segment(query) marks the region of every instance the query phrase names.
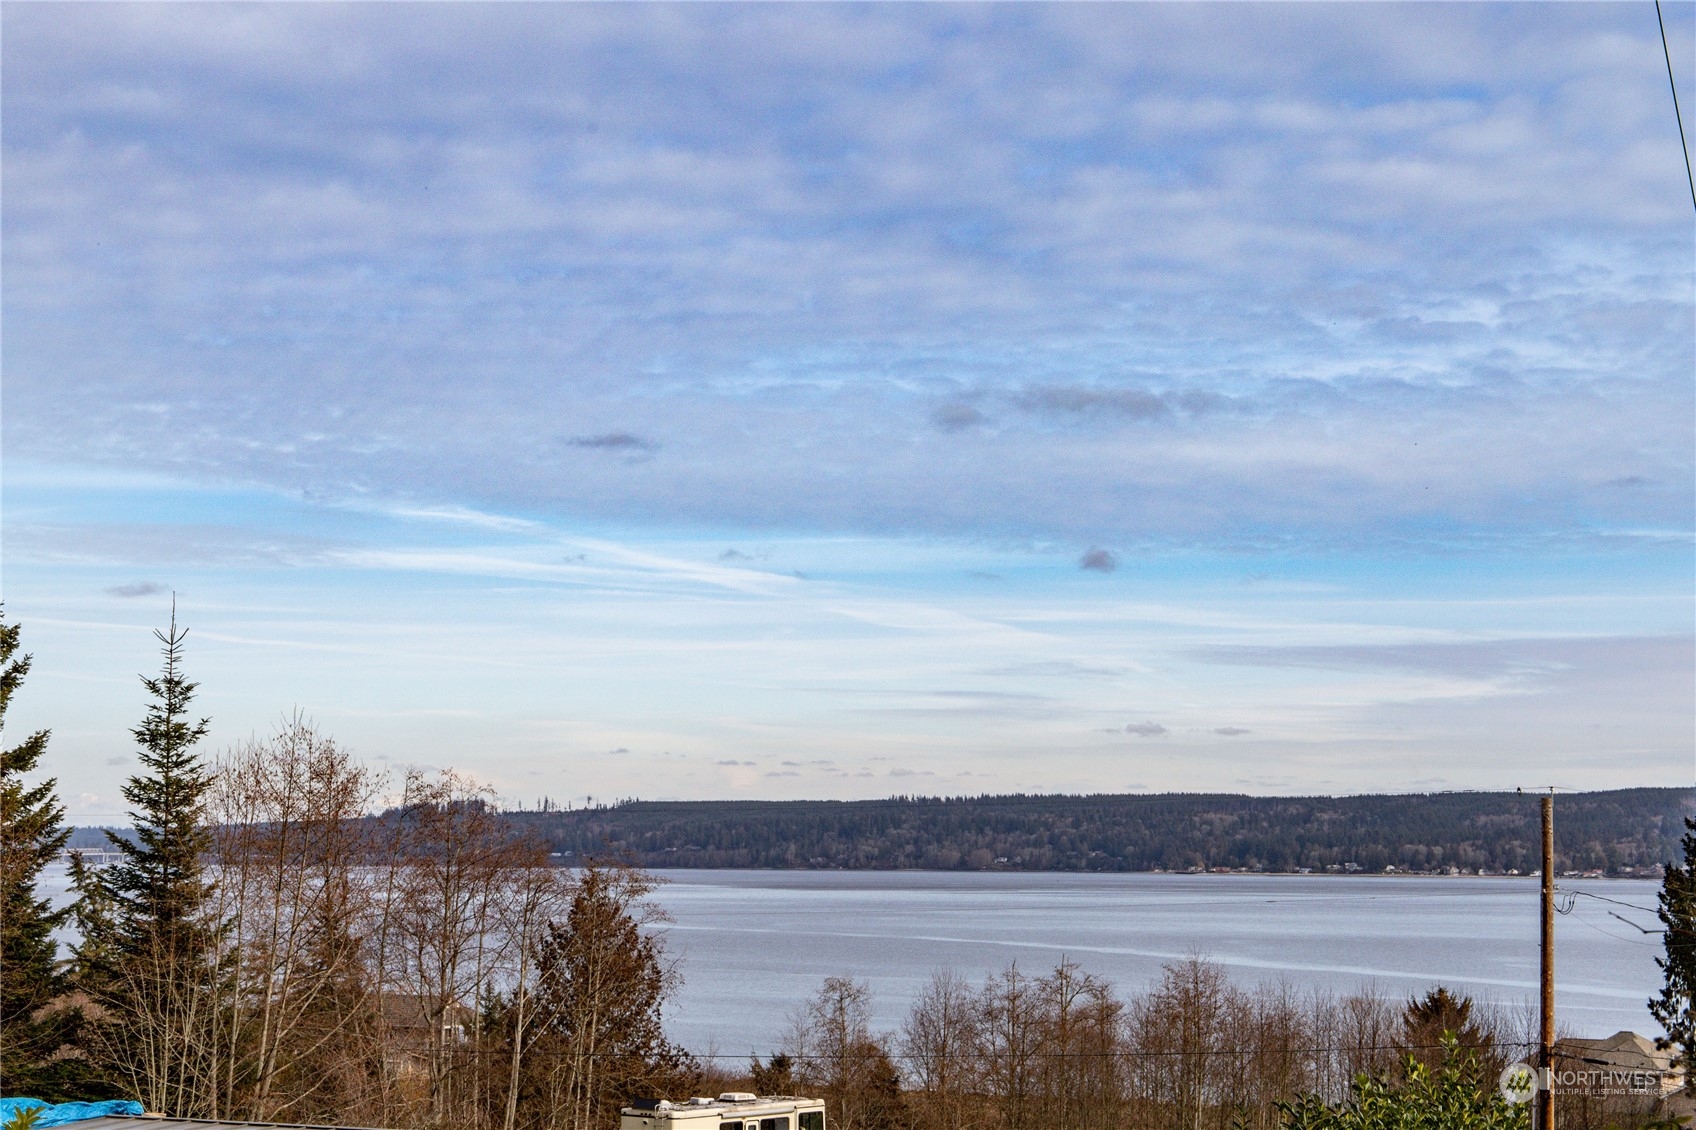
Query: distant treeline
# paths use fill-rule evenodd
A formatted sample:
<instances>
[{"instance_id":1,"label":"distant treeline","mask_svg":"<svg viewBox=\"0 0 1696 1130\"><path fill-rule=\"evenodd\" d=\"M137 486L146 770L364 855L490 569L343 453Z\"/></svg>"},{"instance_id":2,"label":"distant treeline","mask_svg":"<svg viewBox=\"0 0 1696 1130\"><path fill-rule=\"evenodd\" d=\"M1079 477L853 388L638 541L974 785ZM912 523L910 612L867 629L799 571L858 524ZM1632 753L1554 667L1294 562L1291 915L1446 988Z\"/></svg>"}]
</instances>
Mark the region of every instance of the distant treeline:
<instances>
[{"instance_id":1,"label":"distant treeline","mask_svg":"<svg viewBox=\"0 0 1696 1130\"><path fill-rule=\"evenodd\" d=\"M1018 795L947 798L901 797L871 801L627 801L612 806L512 814L544 835L561 856L617 855L644 867L1122 871L1241 869L1276 872L1396 871L1528 872L1540 866L1538 799L1531 794L1463 792L1430 794L1276 798L1221 794L1099 795ZM1645 788L1559 795L1556 802L1556 870L1650 875L1678 856L1683 817L1696 811L1696 789Z\"/></svg>"},{"instance_id":2,"label":"distant treeline","mask_svg":"<svg viewBox=\"0 0 1696 1130\"><path fill-rule=\"evenodd\" d=\"M113 850L107 832L133 842L136 838L133 829L117 826L78 826L71 828L64 848L74 851L97 851L101 852Z\"/></svg>"}]
</instances>

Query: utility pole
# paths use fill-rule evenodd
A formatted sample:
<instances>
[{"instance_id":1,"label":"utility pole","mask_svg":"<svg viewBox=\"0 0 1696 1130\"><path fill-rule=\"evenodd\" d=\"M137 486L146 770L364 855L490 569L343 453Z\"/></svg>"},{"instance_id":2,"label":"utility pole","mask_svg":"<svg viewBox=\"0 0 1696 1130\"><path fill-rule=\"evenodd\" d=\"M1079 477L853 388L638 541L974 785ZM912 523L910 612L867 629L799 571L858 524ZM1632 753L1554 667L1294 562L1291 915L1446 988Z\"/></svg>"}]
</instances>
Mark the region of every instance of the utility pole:
<instances>
[{"instance_id":1,"label":"utility pole","mask_svg":"<svg viewBox=\"0 0 1696 1130\"><path fill-rule=\"evenodd\" d=\"M1534 1130L1554 1130L1553 1079L1555 1029L1554 908L1553 795L1545 795L1541 800L1542 859L1541 886L1541 1017L1539 1058L1539 1087L1535 1093Z\"/></svg>"}]
</instances>

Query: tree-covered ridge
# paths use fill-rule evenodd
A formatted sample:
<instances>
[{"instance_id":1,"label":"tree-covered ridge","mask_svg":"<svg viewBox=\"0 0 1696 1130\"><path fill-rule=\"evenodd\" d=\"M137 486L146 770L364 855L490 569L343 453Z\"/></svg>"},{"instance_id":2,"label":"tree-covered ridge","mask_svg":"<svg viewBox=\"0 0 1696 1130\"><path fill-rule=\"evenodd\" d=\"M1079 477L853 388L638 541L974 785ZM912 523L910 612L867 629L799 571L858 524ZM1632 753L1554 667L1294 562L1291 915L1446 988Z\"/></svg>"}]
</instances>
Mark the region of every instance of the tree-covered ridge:
<instances>
[{"instance_id":1,"label":"tree-covered ridge","mask_svg":"<svg viewBox=\"0 0 1696 1130\"><path fill-rule=\"evenodd\" d=\"M1539 866L1538 800L1532 794L1464 792L1428 794L1274 798L1224 794L1091 795L1021 795L945 798L901 797L872 801L627 801L611 806L514 814L550 839L555 851L575 855L617 854L646 867L671 867L1138 871L1228 868L1270 871L1397 871L1529 872ZM1684 816L1696 812L1696 790L1642 788L1558 796L1556 832L1557 870L1659 877L1660 866L1677 858Z\"/></svg>"}]
</instances>

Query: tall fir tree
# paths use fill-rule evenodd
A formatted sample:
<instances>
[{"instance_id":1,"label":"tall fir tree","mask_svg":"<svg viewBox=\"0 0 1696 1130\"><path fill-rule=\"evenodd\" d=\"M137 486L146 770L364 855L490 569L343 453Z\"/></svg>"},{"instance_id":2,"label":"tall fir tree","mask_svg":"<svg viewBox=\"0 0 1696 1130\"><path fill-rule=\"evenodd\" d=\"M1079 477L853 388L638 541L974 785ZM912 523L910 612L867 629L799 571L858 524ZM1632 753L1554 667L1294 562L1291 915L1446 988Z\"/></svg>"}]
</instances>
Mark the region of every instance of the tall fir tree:
<instances>
[{"instance_id":1,"label":"tall fir tree","mask_svg":"<svg viewBox=\"0 0 1696 1130\"><path fill-rule=\"evenodd\" d=\"M132 730L142 771L129 779L121 793L132 806L133 839L108 831L106 837L123 858L102 877L114 899L120 945L129 957L154 952L161 940L185 956L206 941L202 913L211 891L202 863L213 842L204 811L213 776L193 748L207 734L209 719L191 720L187 709L199 684L186 680L181 669L182 647L188 631L177 628L174 604L169 633L154 632L163 646L164 664L160 677L141 679L151 698L142 723Z\"/></svg>"},{"instance_id":2,"label":"tall fir tree","mask_svg":"<svg viewBox=\"0 0 1696 1130\"><path fill-rule=\"evenodd\" d=\"M1665 975L1661 995L1649 1002L1650 1012L1667 1033L1659 1046L1675 1051L1688 1087L1696 1087L1696 819L1687 817L1682 842L1683 862L1666 864L1659 899L1659 917L1664 927L1664 956L1656 960Z\"/></svg>"},{"instance_id":3,"label":"tall fir tree","mask_svg":"<svg viewBox=\"0 0 1696 1130\"><path fill-rule=\"evenodd\" d=\"M56 1052L65 1039L70 1017L52 1007L64 988L52 933L70 914L69 908L54 910L37 888L42 869L56 858L69 838L53 778L30 786L24 778L35 771L48 745L49 730L38 730L12 748L0 748L0 1093L59 1096L65 1070ZM6 623L0 609L0 732L13 695L30 670L32 656L18 653L22 627Z\"/></svg>"},{"instance_id":4,"label":"tall fir tree","mask_svg":"<svg viewBox=\"0 0 1696 1130\"><path fill-rule=\"evenodd\" d=\"M664 961L662 940L643 930L645 901L654 881L642 871L590 862L578 874L578 885L564 920L549 923L540 942L537 960L540 974L536 1008L536 1044L530 1067L539 1089L530 1100L553 1105L563 1126L592 1127L606 1125L622 1105L641 1095L690 1089L698 1083L699 1068L692 1057L666 1040L660 1010L673 985Z\"/></svg>"},{"instance_id":5,"label":"tall fir tree","mask_svg":"<svg viewBox=\"0 0 1696 1130\"><path fill-rule=\"evenodd\" d=\"M1467 996L1454 994L1447 987L1439 985L1427 992L1423 998L1409 998L1403 1010L1400 1036L1395 1042L1395 1049L1402 1058L1418 1061L1434 1072L1440 1070L1446 1055L1444 1040L1449 1035L1477 1056L1487 1076L1494 1077L1508 1062L1493 1044L1492 1033L1473 1016L1474 1002Z\"/></svg>"},{"instance_id":6,"label":"tall fir tree","mask_svg":"<svg viewBox=\"0 0 1696 1130\"><path fill-rule=\"evenodd\" d=\"M142 769L121 790L129 804L134 838L106 833L120 861L104 869L79 868L77 875L88 911L79 917L86 934L77 954L79 983L104 1013L95 1053L126 1090L151 1110L183 1117L211 1112L223 965L219 953L220 928L210 914L212 887L203 862L213 843L205 812L213 775L194 750L210 726L207 719L193 720L187 711L198 685L184 677L181 661L186 629L177 628L174 601L169 632L154 632L163 646L164 665L159 677L141 679L151 699L141 724L132 731Z\"/></svg>"}]
</instances>

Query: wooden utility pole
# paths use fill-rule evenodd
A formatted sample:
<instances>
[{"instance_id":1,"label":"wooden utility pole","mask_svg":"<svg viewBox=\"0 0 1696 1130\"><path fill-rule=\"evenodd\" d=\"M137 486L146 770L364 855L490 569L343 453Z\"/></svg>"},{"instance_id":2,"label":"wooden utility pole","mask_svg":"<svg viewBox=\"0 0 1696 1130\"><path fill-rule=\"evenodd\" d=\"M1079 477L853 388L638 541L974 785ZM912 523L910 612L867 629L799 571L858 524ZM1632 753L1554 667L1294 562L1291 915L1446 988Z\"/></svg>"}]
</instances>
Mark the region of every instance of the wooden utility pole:
<instances>
[{"instance_id":1,"label":"wooden utility pole","mask_svg":"<svg viewBox=\"0 0 1696 1130\"><path fill-rule=\"evenodd\" d=\"M1539 1058L1539 1085L1535 1095L1534 1130L1555 1130L1552 1082L1555 1036L1554 899L1553 796L1547 795L1541 798L1542 861L1541 884L1541 1017Z\"/></svg>"}]
</instances>

